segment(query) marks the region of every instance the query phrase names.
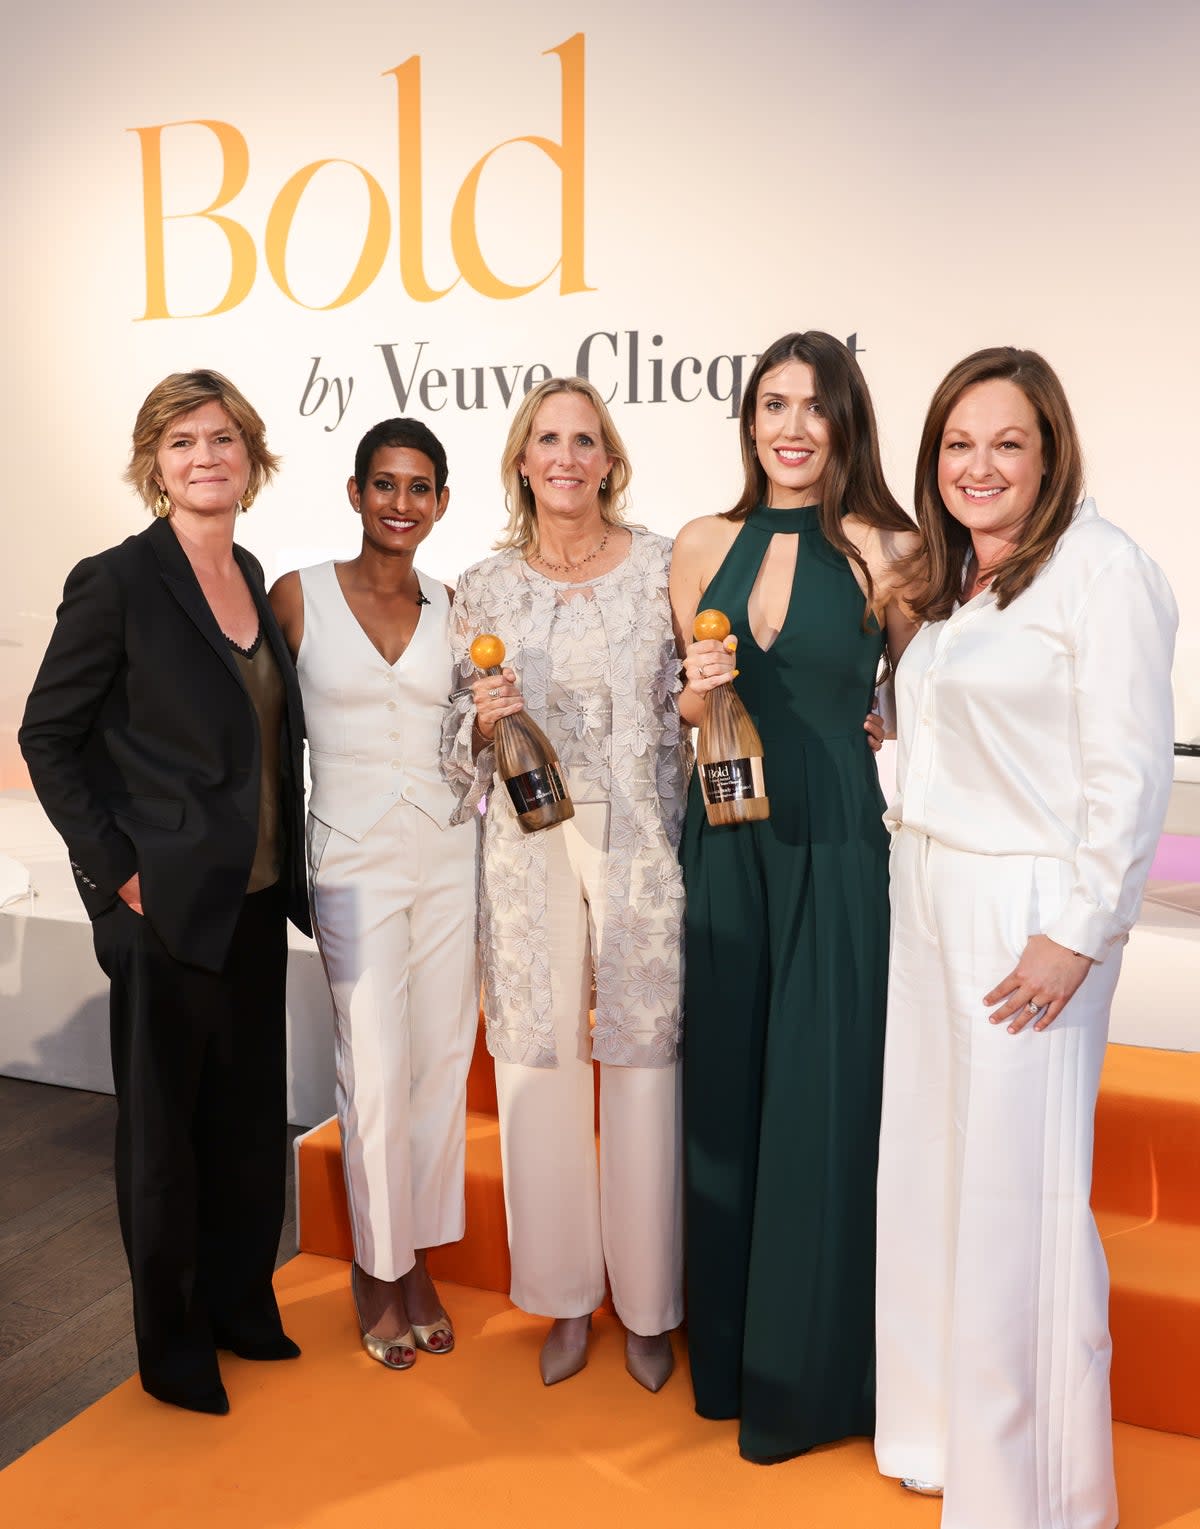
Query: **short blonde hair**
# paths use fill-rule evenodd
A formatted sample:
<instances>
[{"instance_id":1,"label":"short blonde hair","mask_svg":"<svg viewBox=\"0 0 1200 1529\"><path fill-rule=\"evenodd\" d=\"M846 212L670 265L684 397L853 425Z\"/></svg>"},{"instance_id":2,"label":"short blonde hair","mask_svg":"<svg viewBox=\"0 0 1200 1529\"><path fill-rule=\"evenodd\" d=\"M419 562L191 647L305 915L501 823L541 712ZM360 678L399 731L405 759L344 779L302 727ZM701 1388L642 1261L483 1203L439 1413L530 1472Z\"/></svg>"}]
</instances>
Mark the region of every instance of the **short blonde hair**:
<instances>
[{"instance_id":1,"label":"short blonde hair","mask_svg":"<svg viewBox=\"0 0 1200 1529\"><path fill-rule=\"evenodd\" d=\"M522 482L519 463L528 446L536 413L547 398L560 393L573 393L584 397L593 407L598 417L604 452L613 459L606 484L598 493L602 518L608 524L625 524L625 496L632 472L627 452L602 396L591 383L581 377L549 378L530 390L515 412L502 455L500 471L509 523L495 546L499 549L538 549L536 504L531 489Z\"/></svg>"},{"instance_id":2,"label":"short blonde hair","mask_svg":"<svg viewBox=\"0 0 1200 1529\"><path fill-rule=\"evenodd\" d=\"M267 448L264 421L237 388L224 375L208 369L168 375L148 393L138 412L133 431L130 460L124 478L151 509L159 493L157 454L163 439L174 420L216 400L242 435L250 461L250 473L242 506L247 507L278 470L280 459Z\"/></svg>"}]
</instances>

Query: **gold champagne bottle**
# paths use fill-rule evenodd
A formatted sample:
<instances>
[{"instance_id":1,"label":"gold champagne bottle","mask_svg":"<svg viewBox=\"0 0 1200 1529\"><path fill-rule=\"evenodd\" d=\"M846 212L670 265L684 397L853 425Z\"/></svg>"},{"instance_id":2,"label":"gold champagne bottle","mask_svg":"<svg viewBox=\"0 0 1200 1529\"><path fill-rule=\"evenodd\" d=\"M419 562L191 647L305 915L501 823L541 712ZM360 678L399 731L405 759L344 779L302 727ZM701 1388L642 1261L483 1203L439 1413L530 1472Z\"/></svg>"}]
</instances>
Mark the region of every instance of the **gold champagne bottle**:
<instances>
[{"instance_id":1,"label":"gold champagne bottle","mask_svg":"<svg viewBox=\"0 0 1200 1529\"><path fill-rule=\"evenodd\" d=\"M495 724L494 737L497 771L506 786L520 825L529 834L574 817L574 807L563 781L560 763L546 735L529 716L527 711L499 718ZM481 634L470 644L471 659L480 671L493 676L501 675L505 649L503 641L493 634Z\"/></svg>"},{"instance_id":2,"label":"gold champagne bottle","mask_svg":"<svg viewBox=\"0 0 1200 1529\"><path fill-rule=\"evenodd\" d=\"M769 802L765 792L761 738L731 682L707 691L697 742L697 765L709 823L716 826L763 820L769 817ZM730 633L730 622L723 612L711 609L696 614L693 629L695 639L723 641Z\"/></svg>"}]
</instances>

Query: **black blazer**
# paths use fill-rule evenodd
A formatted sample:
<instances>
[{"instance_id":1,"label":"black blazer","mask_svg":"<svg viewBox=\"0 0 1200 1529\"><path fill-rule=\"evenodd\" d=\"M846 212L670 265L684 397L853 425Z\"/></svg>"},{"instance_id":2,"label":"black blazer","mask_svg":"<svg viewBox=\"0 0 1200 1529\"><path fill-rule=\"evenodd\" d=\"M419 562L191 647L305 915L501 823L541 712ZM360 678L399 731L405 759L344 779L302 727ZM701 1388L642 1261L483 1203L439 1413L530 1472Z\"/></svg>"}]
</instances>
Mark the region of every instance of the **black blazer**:
<instances>
[{"instance_id":1,"label":"black blazer","mask_svg":"<svg viewBox=\"0 0 1200 1529\"><path fill-rule=\"evenodd\" d=\"M257 719L234 658L168 519L158 519L141 533L79 564L68 576L54 631L26 707L19 740L38 798L67 845L82 900L92 919L113 905L119 887L137 871L146 916L173 957L202 968L220 970L238 918L255 851L261 764ZM303 706L293 664L266 597L262 569L253 556L235 544L233 553L247 581L286 688L279 854L289 916L301 930L310 933L303 850Z\"/></svg>"}]
</instances>

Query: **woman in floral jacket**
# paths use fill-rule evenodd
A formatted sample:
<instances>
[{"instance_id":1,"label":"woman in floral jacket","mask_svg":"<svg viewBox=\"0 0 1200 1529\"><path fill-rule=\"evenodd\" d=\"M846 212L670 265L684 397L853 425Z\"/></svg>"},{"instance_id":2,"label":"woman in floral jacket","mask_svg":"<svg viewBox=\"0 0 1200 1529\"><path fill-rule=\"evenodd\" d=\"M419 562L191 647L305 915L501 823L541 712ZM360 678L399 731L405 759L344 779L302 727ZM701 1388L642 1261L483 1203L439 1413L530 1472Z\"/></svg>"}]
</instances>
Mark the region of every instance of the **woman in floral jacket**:
<instances>
[{"instance_id":1,"label":"woman in floral jacket","mask_svg":"<svg viewBox=\"0 0 1200 1529\"><path fill-rule=\"evenodd\" d=\"M530 391L514 417L501 465L510 519L499 553L465 572L458 584L453 623L461 674L475 683L458 695L445 727L444 767L468 814L488 792L480 914L488 1043L496 1068L514 1303L555 1319L540 1359L546 1385L566 1378L586 1364L589 1318L604 1296L606 1273L626 1333L626 1368L649 1390L659 1390L674 1365L668 1333L682 1319L678 1056L680 1022L682 883L675 854L684 805L686 762L675 697L680 685L667 590L670 541L623 523L622 506L630 469L625 451L600 395L581 379L551 379ZM524 706L546 731L559 756L577 812L572 821L526 836L505 790L494 788L494 723ZM480 631L501 636L512 666L500 677L476 679L467 648ZM599 1172L594 1145L593 1063L601 1066Z\"/></svg>"}]
</instances>

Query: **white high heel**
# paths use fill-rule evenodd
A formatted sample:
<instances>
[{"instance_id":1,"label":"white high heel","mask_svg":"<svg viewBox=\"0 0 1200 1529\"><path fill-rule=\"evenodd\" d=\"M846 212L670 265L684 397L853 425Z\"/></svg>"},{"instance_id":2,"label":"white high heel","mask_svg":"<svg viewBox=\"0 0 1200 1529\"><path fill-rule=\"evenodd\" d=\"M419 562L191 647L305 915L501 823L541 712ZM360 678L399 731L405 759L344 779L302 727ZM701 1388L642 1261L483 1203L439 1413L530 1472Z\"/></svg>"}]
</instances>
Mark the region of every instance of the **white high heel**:
<instances>
[{"instance_id":1,"label":"white high heel","mask_svg":"<svg viewBox=\"0 0 1200 1529\"><path fill-rule=\"evenodd\" d=\"M917 1478L901 1478L901 1484L903 1488L915 1494L928 1497L941 1498L945 1489L940 1485Z\"/></svg>"},{"instance_id":2,"label":"white high heel","mask_svg":"<svg viewBox=\"0 0 1200 1529\"><path fill-rule=\"evenodd\" d=\"M539 1358L539 1370L544 1384L548 1387L559 1383L578 1373L587 1364L589 1339L592 1320L590 1314L576 1341L568 1346L551 1346L551 1340L554 1336L557 1319L543 1345Z\"/></svg>"}]
</instances>

